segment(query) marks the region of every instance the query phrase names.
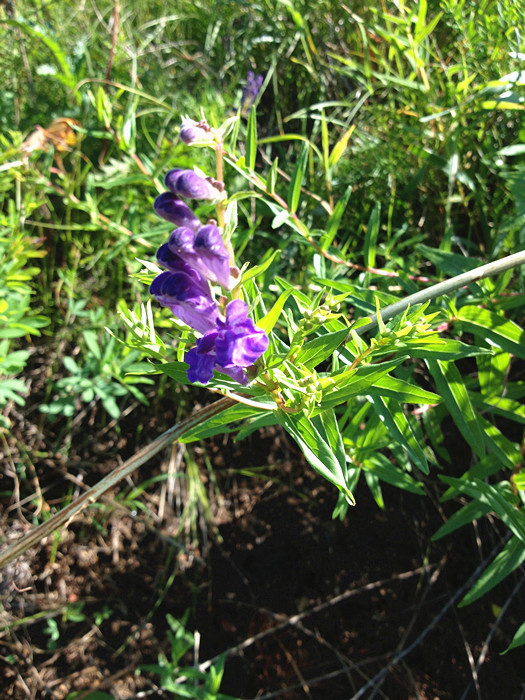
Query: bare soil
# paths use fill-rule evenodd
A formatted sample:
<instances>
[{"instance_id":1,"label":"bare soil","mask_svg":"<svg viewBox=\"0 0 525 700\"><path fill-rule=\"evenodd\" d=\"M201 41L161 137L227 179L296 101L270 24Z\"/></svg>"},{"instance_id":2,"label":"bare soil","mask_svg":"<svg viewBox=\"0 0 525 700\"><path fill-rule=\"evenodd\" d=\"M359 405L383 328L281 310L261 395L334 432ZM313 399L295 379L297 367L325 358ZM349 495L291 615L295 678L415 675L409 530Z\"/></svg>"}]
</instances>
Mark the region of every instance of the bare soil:
<instances>
[{"instance_id":1,"label":"bare soil","mask_svg":"<svg viewBox=\"0 0 525 700\"><path fill-rule=\"evenodd\" d=\"M385 510L379 509L362 483L356 492L357 504L343 522L330 518L337 497L334 489L308 467L293 442L278 429L271 428L238 444L229 436L170 450L143 466L130 481L73 521L58 537L49 538L3 571L0 587L2 610L0 620L0 694L2 698L81 698L98 689L115 698L173 698L159 687L159 675L135 672L140 665L156 663L160 651L170 658L167 614L179 619L188 611L187 630L198 632L196 646L185 662L204 662L225 651L227 658L221 691L239 698L325 699L373 698L439 700L525 698L525 663L522 649L500 656L524 618L525 594L522 588L502 617L498 616L523 573L513 575L486 597L466 608L456 605L475 569L504 543L504 529L490 517L435 543L429 538L444 521L434 478L428 484L429 496L424 498L384 486ZM96 405L72 426L43 422L29 400L23 414L11 411L13 431L3 451L0 491L2 539L13 541L29 529L40 489L42 513L56 511L176 420L173 396L152 408L135 407L117 426L107 428L107 419ZM460 439L451 427L449 451L458 456L457 474L463 471ZM447 515L458 505L446 503Z\"/></svg>"}]
</instances>

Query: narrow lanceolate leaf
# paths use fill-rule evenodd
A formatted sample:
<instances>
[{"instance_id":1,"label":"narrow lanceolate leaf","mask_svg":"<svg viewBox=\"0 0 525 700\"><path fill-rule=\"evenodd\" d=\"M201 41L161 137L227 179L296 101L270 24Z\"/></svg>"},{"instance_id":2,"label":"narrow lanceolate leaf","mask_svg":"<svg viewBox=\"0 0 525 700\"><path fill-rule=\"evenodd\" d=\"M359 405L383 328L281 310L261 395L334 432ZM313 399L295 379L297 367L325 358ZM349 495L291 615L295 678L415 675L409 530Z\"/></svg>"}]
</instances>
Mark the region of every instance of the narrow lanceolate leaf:
<instances>
[{"instance_id":1,"label":"narrow lanceolate leaf","mask_svg":"<svg viewBox=\"0 0 525 700\"><path fill-rule=\"evenodd\" d=\"M339 488L345 495L349 503L354 504L354 498L346 483L346 465L342 440L333 411L326 411L323 416L317 416L312 419L306 417L303 413L293 414L278 411L277 415L280 423L285 429L296 441L310 465L327 480Z\"/></svg>"},{"instance_id":2,"label":"narrow lanceolate leaf","mask_svg":"<svg viewBox=\"0 0 525 700\"><path fill-rule=\"evenodd\" d=\"M459 608L470 604L484 595L503 580L525 561L525 548L522 541L514 535L507 543L503 549L494 560L481 575L470 590L459 603Z\"/></svg>"},{"instance_id":3,"label":"narrow lanceolate leaf","mask_svg":"<svg viewBox=\"0 0 525 700\"><path fill-rule=\"evenodd\" d=\"M456 324L462 329L484 339L491 340L495 345L525 360L525 331L515 323L492 311L475 306L465 306L459 310L456 319Z\"/></svg>"},{"instance_id":4,"label":"narrow lanceolate leaf","mask_svg":"<svg viewBox=\"0 0 525 700\"><path fill-rule=\"evenodd\" d=\"M379 452L365 460L365 468L371 467L372 471L379 479L396 487L414 493L421 495L425 494L422 484L418 482L409 474L401 469L390 461L386 456Z\"/></svg>"},{"instance_id":5,"label":"narrow lanceolate leaf","mask_svg":"<svg viewBox=\"0 0 525 700\"><path fill-rule=\"evenodd\" d=\"M434 541L446 536L460 528L472 522L481 518L488 513L491 509L490 505L481 503L477 501L471 501L457 511L432 535L431 539Z\"/></svg>"},{"instance_id":6,"label":"narrow lanceolate leaf","mask_svg":"<svg viewBox=\"0 0 525 700\"><path fill-rule=\"evenodd\" d=\"M302 183L303 183L304 174L306 169L309 150L308 144L304 144L302 151L296 163L291 179L288 192L288 203L289 209L292 214L296 212L299 203Z\"/></svg>"},{"instance_id":7,"label":"narrow lanceolate leaf","mask_svg":"<svg viewBox=\"0 0 525 700\"><path fill-rule=\"evenodd\" d=\"M232 424L239 421L266 413L260 409L240 403L236 404L217 415L187 431L180 440L182 442L192 442L196 440L204 439L216 435L231 432L238 428Z\"/></svg>"},{"instance_id":8,"label":"narrow lanceolate leaf","mask_svg":"<svg viewBox=\"0 0 525 700\"><path fill-rule=\"evenodd\" d=\"M330 155L329 160L329 166L331 167L337 163L343 154L346 149L348 145L349 140L352 134L356 127L353 124L343 135L335 145Z\"/></svg>"},{"instance_id":9,"label":"narrow lanceolate leaf","mask_svg":"<svg viewBox=\"0 0 525 700\"><path fill-rule=\"evenodd\" d=\"M401 446L416 465L423 473L428 474L429 469L426 457L423 450L420 446L404 413L401 404L395 400L378 396L370 396L370 400L392 438Z\"/></svg>"},{"instance_id":10,"label":"narrow lanceolate leaf","mask_svg":"<svg viewBox=\"0 0 525 700\"><path fill-rule=\"evenodd\" d=\"M320 241L320 246L323 251L328 250L336 235L344 212L348 203L352 190L351 184L337 203L332 214L328 220L326 227L325 232Z\"/></svg>"},{"instance_id":11,"label":"narrow lanceolate leaf","mask_svg":"<svg viewBox=\"0 0 525 700\"><path fill-rule=\"evenodd\" d=\"M517 498L512 493L505 482L498 487L493 486L475 478L470 479L467 481L460 479L450 477L440 476L439 478L446 483L456 487L460 491L467 494L472 498L482 503L488 504L493 511L497 514L505 525L525 544L525 519L522 512L516 509L514 504L509 501L513 500L517 502ZM503 491L507 487L507 492Z\"/></svg>"},{"instance_id":12,"label":"narrow lanceolate leaf","mask_svg":"<svg viewBox=\"0 0 525 700\"><path fill-rule=\"evenodd\" d=\"M512 649L525 644L525 621L520 627L516 633L511 643L507 648L502 654L506 653Z\"/></svg>"},{"instance_id":13,"label":"narrow lanceolate leaf","mask_svg":"<svg viewBox=\"0 0 525 700\"><path fill-rule=\"evenodd\" d=\"M249 114L247 127L246 142L246 154L245 161L247 168L251 171L253 171L255 166L257 150L257 136L256 113L255 109L252 109Z\"/></svg>"},{"instance_id":14,"label":"narrow lanceolate leaf","mask_svg":"<svg viewBox=\"0 0 525 700\"><path fill-rule=\"evenodd\" d=\"M375 267L376 257L376 247L380 221L380 203L376 202L371 212L365 236L364 249L365 266L369 268Z\"/></svg>"},{"instance_id":15,"label":"narrow lanceolate leaf","mask_svg":"<svg viewBox=\"0 0 525 700\"><path fill-rule=\"evenodd\" d=\"M427 365L436 384L437 391L441 396L457 427L471 448L481 460L485 452L483 431L470 401L469 395L462 378L454 363L427 359Z\"/></svg>"},{"instance_id":16,"label":"narrow lanceolate leaf","mask_svg":"<svg viewBox=\"0 0 525 700\"><path fill-rule=\"evenodd\" d=\"M269 171L266 180L266 187L269 194L274 194L275 188L277 178L278 158L275 158Z\"/></svg>"},{"instance_id":17,"label":"narrow lanceolate leaf","mask_svg":"<svg viewBox=\"0 0 525 700\"><path fill-rule=\"evenodd\" d=\"M308 368L313 369L320 363L331 355L344 341L348 334L348 331L345 327L344 329L319 336L312 340L304 344L297 356L296 361L304 365Z\"/></svg>"},{"instance_id":18,"label":"narrow lanceolate leaf","mask_svg":"<svg viewBox=\"0 0 525 700\"><path fill-rule=\"evenodd\" d=\"M281 254L281 250L277 249L262 263L253 267L249 267L242 275L241 286L243 286L249 279L254 279L266 271L268 267L272 264L277 255Z\"/></svg>"},{"instance_id":19,"label":"narrow lanceolate leaf","mask_svg":"<svg viewBox=\"0 0 525 700\"><path fill-rule=\"evenodd\" d=\"M366 365L353 370L345 370L338 375L321 379L320 382L323 388L323 398L321 404L321 409L333 407L346 402L349 398L360 395L363 396L368 392L369 387L373 386L378 380L407 359L406 355L395 359L377 364Z\"/></svg>"},{"instance_id":20,"label":"narrow lanceolate leaf","mask_svg":"<svg viewBox=\"0 0 525 700\"><path fill-rule=\"evenodd\" d=\"M440 403L442 399L439 395L425 390L407 381L389 376L385 376L376 381L372 387L368 390L369 395L375 395L393 398L402 403L407 403L432 405Z\"/></svg>"},{"instance_id":21,"label":"narrow lanceolate leaf","mask_svg":"<svg viewBox=\"0 0 525 700\"><path fill-rule=\"evenodd\" d=\"M292 288L287 290L283 291L273 306L266 315L257 321L257 326L267 333L269 333L273 328L280 316L285 303L294 290Z\"/></svg>"}]
</instances>

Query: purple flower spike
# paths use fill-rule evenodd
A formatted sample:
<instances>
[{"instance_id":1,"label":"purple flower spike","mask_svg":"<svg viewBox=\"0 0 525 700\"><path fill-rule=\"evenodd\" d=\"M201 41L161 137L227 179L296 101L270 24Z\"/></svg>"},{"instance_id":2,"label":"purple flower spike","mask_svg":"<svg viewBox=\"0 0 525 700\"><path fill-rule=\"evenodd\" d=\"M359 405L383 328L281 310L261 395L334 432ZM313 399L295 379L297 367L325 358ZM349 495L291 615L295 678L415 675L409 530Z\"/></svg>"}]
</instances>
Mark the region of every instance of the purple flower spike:
<instances>
[{"instance_id":1,"label":"purple flower spike","mask_svg":"<svg viewBox=\"0 0 525 700\"><path fill-rule=\"evenodd\" d=\"M203 225L186 204L176 196L170 192L166 192L159 195L155 200L154 205L154 209L157 215L178 226L188 227L196 231Z\"/></svg>"},{"instance_id":2,"label":"purple flower spike","mask_svg":"<svg viewBox=\"0 0 525 700\"><path fill-rule=\"evenodd\" d=\"M199 332L204 334L211 330L215 329L216 323L220 316L217 306L211 296L209 287L205 279L197 272L181 261L180 269L176 271L170 270L163 272L154 279L150 287L150 292L162 306L169 307L175 316L185 323Z\"/></svg>"},{"instance_id":3,"label":"purple flower spike","mask_svg":"<svg viewBox=\"0 0 525 700\"><path fill-rule=\"evenodd\" d=\"M225 368L235 366L244 368L253 364L267 349L269 342L265 331L255 326L253 322L248 316L248 307L246 303L240 300L233 300L226 306L226 320L217 319L218 334L215 345L217 363Z\"/></svg>"},{"instance_id":4,"label":"purple flower spike","mask_svg":"<svg viewBox=\"0 0 525 700\"><path fill-rule=\"evenodd\" d=\"M170 251L181 258L189 265L202 274L206 279L221 286L229 291L234 285L236 280L230 274L230 257L217 226L209 224L200 228L196 235L191 229L180 227L172 232L168 244Z\"/></svg>"},{"instance_id":5,"label":"purple flower spike","mask_svg":"<svg viewBox=\"0 0 525 700\"><path fill-rule=\"evenodd\" d=\"M192 170L175 169L168 172L165 178L165 184L170 191L177 196L182 197L199 200L213 200L219 197L220 191L208 180L200 176Z\"/></svg>"}]
</instances>

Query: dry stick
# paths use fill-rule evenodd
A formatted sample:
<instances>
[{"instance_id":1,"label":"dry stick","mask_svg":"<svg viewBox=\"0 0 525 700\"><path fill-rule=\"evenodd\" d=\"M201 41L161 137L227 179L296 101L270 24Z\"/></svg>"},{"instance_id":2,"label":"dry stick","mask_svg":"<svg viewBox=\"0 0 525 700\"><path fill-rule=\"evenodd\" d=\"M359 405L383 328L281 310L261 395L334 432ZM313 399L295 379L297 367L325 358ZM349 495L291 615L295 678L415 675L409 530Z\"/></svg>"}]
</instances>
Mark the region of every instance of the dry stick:
<instances>
[{"instance_id":1,"label":"dry stick","mask_svg":"<svg viewBox=\"0 0 525 700\"><path fill-rule=\"evenodd\" d=\"M172 427L99 482L68 506L15 543L4 550L0 555L0 569L15 558L63 525L87 505L95 502L104 493L132 473L155 454L175 440L181 437L186 431L244 399L240 397L226 397L203 409L179 424ZM430 300L485 277L497 274L516 266L525 264L525 250L497 261L492 262L443 282L437 284L425 290L411 295L387 307L380 313L384 322L412 305ZM356 330L360 334L373 329L377 324L377 315L373 313L370 317L370 323Z\"/></svg>"},{"instance_id":2,"label":"dry stick","mask_svg":"<svg viewBox=\"0 0 525 700\"><path fill-rule=\"evenodd\" d=\"M199 670L203 672L207 670L217 661L223 656L228 657L243 651L254 643L267 636L275 633L288 626L292 626L309 616L317 613L363 592L375 589L389 583L399 580L403 580L427 571L434 567L432 565L428 565L384 579L367 584L356 589L348 590L341 594L310 609L286 619L277 625L248 638L239 644L235 646L199 665ZM176 683L183 682L184 678L177 679Z\"/></svg>"},{"instance_id":3,"label":"dry stick","mask_svg":"<svg viewBox=\"0 0 525 700\"><path fill-rule=\"evenodd\" d=\"M45 522L41 524L0 553L0 569L44 538L50 535L58 528L64 525L88 505L94 503L107 491L132 473L149 459L174 441L180 438L184 433L235 404L235 400L228 398L223 398L203 408L180 423L173 426L158 437L151 443L137 452L134 456L118 467L70 504Z\"/></svg>"},{"instance_id":4,"label":"dry stick","mask_svg":"<svg viewBox=\"0 0 525 700\"><path fill-rule=\"evenodd\" d=\"M438 624L448 611L464 594L469 589L496 554L502 546L498 543L479 566L475 570L468 579L455 593L441 611L410 645L403 650L395 654L385 667L354 695L350 700L357 700L363 696L366 692L373 689L372 698L384 679L391 669L399 663L417 647L434 627Z\"/></svg>"},{"instance_id":5,"label":"dry stick","mask_svg":"<svg viewBox=\"0 0 525 700\"><path fill-rule=\"evenodd\" d=\"M525 578L520 578L515 587L506 601L486 638L474 669L473 674L473 678L467 686L460 700L465 700L468 696L473 681L477 681L478 673L486 658L486 656L491 641L513 599L518 593L525 582Z\"/></svg>"}]
</instances>

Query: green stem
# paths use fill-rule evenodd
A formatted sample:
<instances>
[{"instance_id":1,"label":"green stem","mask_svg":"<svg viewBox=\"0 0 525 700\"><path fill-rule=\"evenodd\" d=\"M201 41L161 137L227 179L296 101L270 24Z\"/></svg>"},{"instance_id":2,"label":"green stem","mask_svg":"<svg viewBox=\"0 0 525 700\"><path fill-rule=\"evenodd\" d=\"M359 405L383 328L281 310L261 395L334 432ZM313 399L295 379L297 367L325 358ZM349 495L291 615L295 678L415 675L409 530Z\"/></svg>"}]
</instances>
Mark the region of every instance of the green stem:
<instances>
[{"instance_id":1,"label":"green stem","mask_svg":"<svg viewBox=\"0 0 525 700\"><path fill-rule=\"evenodd\" d=\"M405 311L408 307L428 301L452 292L462 287L490 276L496 275L514 267L525 264L525 251L521 251L504 258L484 265L434 285L426 289L410 295L388 306L380 312L383 321L388 321L396 315ZM378 324L377 314L371 314L370 323L356 330L359 335L374 329Z\"/></svg>"}]
</instances>

